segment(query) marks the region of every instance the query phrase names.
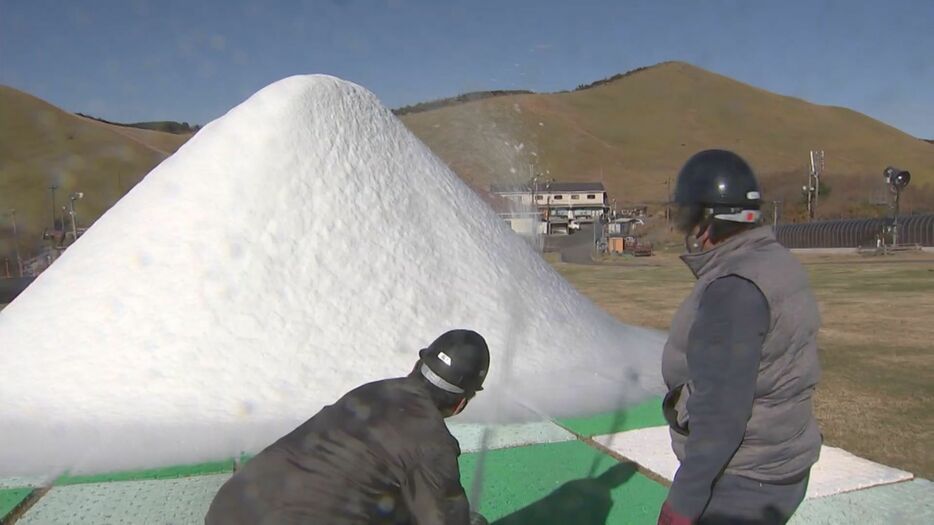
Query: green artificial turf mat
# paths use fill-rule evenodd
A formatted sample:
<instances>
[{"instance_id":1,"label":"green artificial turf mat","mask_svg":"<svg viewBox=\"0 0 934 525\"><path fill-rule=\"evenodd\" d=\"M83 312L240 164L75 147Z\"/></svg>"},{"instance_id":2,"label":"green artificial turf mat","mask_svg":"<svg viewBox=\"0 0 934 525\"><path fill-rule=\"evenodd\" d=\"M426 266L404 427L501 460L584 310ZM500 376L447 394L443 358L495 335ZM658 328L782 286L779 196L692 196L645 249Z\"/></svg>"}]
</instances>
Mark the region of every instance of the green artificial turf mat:
<instances>
[{"instance_id":1,"label":"green artificial turf mat","mask_svg":"<svg viewBox=\"0 0 934 525\"><path fill-rule=\"evenodd\" d=\"M587 417L560 419L558 423L581 436L588 437L663 425L667 425L661 410L662 398L653 398L638 405L620 411L605 413Z\"/></svg>"},{"instance_id":2,"label":"green artificial turf mat","mask_svg":"<svg viewBox=\"0 0 934 525\"><path fill-rule=\"evenodd\" d=\"M561 524L592 525L655 524L659 509L667 494L667 489L637 472L634 465L620 462L579 441L566 442L489 451L483 458L481 452L461 456L462 480L474 506L479 502L479 510L492 523L499 525L557 525ZM474 477L479 474L483 477L478 495L472 490ZM482 469L478 471L477 466L482 460Z\"/></svg>"}]
</instances>

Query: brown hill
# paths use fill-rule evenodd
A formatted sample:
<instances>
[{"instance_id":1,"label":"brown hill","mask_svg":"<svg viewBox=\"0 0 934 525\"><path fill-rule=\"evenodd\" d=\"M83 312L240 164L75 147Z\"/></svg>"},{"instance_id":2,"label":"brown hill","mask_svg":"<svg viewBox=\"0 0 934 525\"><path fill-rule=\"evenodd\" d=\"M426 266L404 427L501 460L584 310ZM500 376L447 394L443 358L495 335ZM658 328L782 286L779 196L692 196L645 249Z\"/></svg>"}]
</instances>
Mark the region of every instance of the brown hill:
<instances>
[{"instance_id":1,"label":"brown hill","mask_svg":"<svg viewBox=\"0 0 934 525\"><path fill-rule=\"evenodd\" d=\"M86 196L75 205L80 227L87 224L98 217L118 200L155 166L180 147L190 135L178 135L112 125L68 113L39 99L10 87L0 86L0 258L14 253L10 210L15 209L21 249L25 257L36 254L42 243L39 239L43 230L52 227L52 207L49 186L56 185L56 219L61 228L62 206L71 192L80 191Z\"/></svg>"},{"instance_id":2,"label":"brown hill","mask_svg":"<svg viewBox=\"0 0 934 525\"><path fill-rule=\"evenodd\" d=\"M602 181L620 206L651 203L658 212L680 165L695 151L712 147L730 148L747 157L762 178L767 199L782 200L786 219L803 214L800 187L805 184L809 149L825 150L824 193L818 215L824 217L877 214L886 194L880 173L891 164L912 171L912 185L902 198L904 211L934 211L934 148L929 144L852 110L818 105L765 91L684 63L669 62L580 86L576 91L547 94L516 92L475 93L399 109L402 121L490 203L497 201L485 193L493 182L524 182L533 173L563 181ZM108 123L67 113L41 100L11 88L0 86L0 257L13 253L9 210L15 208L24 255L36 253L40 233L52 223L49 185L58 185L56 217L61 224L61 208L71 191L84 191L85 197L77 206L79 221L83 226L96 219L154 167L191 137Z\"/></svg>"},{"instance_id":3,"label":"brown hill","mask_svg":"<svg viewBox=\"0 0 934 525\"><path fill-rule=\"evenodd\" d=\"M881 173L888 164L911 170L913 177L912 187L903 197L904 210L934 209L934 148L911 136L852 110L811 104L800 99L778 95L684 63L670 62L614 77L571 92L499 96L402 115L402 120L437 154L473 186L486 187L491 183L525 181L532 172L564 181L602 181L619 204L665 202L669 180L692 153L711 147L731 148L746 157L762 177L767 199L784 200L786 218L801 212L801 187L806 183L809 149L825 150L824 182L831 191L823 196L819 214L826 217L879 213L871 203L886 198Z\"/></svg>"}]
</instances>

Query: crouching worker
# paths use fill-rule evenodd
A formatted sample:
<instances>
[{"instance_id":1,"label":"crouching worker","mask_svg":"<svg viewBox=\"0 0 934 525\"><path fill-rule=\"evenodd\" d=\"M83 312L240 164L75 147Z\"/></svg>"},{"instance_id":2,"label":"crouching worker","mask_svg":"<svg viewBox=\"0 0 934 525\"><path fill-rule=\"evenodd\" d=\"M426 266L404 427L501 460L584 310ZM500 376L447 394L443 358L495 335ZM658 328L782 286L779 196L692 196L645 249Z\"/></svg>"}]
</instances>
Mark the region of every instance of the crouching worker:
<instances>
[{"instance_id":1,"label":"crouching worker","mask_svg":"<svg viewBox=\"0 0 934 525\"><path fill-rule=\"evenodd\" d=\"M356 388L257 455L220 488L204 520L207 525L276 524L361 525L365 524L424 525L471 525L487 523L481 516L471 513L458 471L459 444L448 431L443 419L460 413L483 384L491 358L485 340L473 330L455 330L445 333L419 354L419 359L409 376L372 382Z\"/></svg>"}]
</instances>

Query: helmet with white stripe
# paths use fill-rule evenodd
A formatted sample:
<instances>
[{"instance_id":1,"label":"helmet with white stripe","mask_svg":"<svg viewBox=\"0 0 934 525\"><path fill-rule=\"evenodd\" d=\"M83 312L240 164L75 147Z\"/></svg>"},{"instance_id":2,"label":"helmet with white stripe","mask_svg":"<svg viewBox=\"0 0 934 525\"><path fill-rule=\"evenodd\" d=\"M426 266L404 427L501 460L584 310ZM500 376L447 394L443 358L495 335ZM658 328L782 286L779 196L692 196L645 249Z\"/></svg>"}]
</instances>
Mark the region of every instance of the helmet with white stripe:
<instances>
[{"instance_id":1,"label":"helmet with white stripe","mask_svg":"<svg viewBox=\"0 0 934 525\"><path fill-rule=\"evenodd\" d=\"M451 330L441 335L427 348L421 351L418 369L422 376L435 387L452 394L470 397L476 392L481 390L489 368L490 356L487 345L483 337L471 330Z\"/></svg>"},{"instance_id":2,"label":"helmet with white stripe","mask_svg":"<svg viewBox=\"0 0 934 525\"><path fill-rule=\"evenodd\" d=\"M688 160L679 173L674 194L674 202L677 206L676 224L682 232L689 233L697 226L715 220L752 225L760 221L761 215L761 191L753 170L743 158L731 151L712 149L699 152Z\"/></svg>"}]
</instances>

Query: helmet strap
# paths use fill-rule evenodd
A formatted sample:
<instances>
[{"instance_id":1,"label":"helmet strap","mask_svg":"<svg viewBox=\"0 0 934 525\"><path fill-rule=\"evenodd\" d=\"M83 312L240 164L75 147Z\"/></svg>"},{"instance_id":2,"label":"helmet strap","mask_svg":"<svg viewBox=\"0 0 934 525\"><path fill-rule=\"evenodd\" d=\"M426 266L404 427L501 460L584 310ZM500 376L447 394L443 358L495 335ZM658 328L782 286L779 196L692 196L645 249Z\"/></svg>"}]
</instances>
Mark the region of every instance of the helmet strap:
<instances>
[{"instance_id":1,"label":"helmet strap","mask_svg":"<svg viewBox=\"0 0 934 525\"><path fill-rule=\"evenodd\" d=\"M451 415L453 416L457 415L462 412L465 407L466 407L467 401L467 397L462 397L460 401L454 409Z\"/></svg>"}]
</instances>

